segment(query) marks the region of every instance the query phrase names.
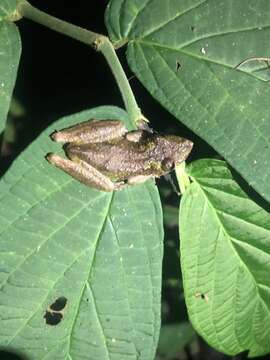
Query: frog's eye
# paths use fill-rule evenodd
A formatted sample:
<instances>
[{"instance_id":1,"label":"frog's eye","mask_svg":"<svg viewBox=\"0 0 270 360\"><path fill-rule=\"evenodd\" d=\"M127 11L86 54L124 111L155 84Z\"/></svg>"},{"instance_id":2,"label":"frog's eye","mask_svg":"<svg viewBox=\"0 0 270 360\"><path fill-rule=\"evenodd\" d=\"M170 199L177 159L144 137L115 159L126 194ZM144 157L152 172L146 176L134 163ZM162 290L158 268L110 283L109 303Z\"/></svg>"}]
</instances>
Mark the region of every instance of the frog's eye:
<instances>
[{"instance_id":1,"label":"frog's eye","mask_svg":"<svg viewBox=\"0 0 270 360\"><path fill-rule=\"evenodd\" d=\"M162 170L168 172L166 171L170 171L172 170L174 166L174 162L173 159L169 158L165 158L162 162L161 164Z\"/></svg>"}]
</instances>

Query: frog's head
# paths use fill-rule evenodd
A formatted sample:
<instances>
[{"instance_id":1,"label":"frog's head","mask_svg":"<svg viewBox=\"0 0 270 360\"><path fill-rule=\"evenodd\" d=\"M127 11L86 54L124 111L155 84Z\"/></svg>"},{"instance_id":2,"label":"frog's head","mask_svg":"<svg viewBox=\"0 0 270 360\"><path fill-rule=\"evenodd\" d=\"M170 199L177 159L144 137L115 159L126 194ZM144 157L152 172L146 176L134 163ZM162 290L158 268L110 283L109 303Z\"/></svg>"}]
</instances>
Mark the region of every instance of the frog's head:
<instances>
[{"instance_id":1,"label":"frog's head","mask_svg":"<svg viewBox=\"0 0 270 360\"><path fill-rule=\"evenodd\" d=\"M164 171L169 171L173 169L176 164L180 164L181 162L185 161L191 151L193 146L193 142L184 138L178 136L170 135L166 135L158 138L159 147L161 149L162 155L162 167Z\"/></svg>"}]
</instances>

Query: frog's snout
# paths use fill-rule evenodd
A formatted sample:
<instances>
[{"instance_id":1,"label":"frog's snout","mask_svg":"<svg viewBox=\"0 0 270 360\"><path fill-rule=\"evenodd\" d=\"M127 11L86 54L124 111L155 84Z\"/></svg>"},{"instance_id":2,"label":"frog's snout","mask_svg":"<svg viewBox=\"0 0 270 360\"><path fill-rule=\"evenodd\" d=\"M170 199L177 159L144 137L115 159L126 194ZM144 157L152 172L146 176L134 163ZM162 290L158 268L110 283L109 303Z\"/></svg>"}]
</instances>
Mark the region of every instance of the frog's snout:
<instances>
[{"instance_id":1,"label":"frog's snout","mask_svg":"<svg viewBox=\"0 0 270 360\"><path fill-rule=\"evenodd\" d=\"M185 139L186 140L182 143L181 150L180 162L185 161L186 159L189 155L193 147L193 142L189 140Z\"/></svg>"},{"instance_id":2,"label":"frog's snout","mask_svg":"<svg viewBox=\"0 0 270 360\"><path fill-rule=\"evenodd\" d=\"M189 153L190 152L191 152L192 149L194 144L192 141L188 140L186 140L185 143L185 147Z\"/></svg>"}]
</instances>

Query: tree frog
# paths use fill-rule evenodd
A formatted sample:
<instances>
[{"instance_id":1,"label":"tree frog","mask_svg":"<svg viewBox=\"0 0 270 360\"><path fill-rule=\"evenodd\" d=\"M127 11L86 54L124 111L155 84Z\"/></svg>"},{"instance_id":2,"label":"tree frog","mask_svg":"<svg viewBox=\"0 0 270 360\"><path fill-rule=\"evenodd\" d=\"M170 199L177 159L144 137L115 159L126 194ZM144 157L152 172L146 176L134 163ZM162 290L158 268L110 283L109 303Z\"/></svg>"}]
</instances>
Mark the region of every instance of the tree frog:
<instances>
[{"instance_id":1,"label":"tree frog","mask_svg":"<svg viewBox=\"0 0 270 360\"><path fill-rule=\"evenodd\" d=\"M49 162L67 173L81 182L96 189L109 192L115 190L119 190L129 185L143 182L150 178L159 177L168 173L174 169L176 163L181 163L186 159L192 149L193 143L187 139L172 135L161 135L148 130L142 125L140 129L133 131L128 131L120 120L91 120L69 128L54 132L51 137L54 141L65 143L64 150L67 158L63 158L56 154L50 153L46 157Z\"/></svg>"}]
</instances>

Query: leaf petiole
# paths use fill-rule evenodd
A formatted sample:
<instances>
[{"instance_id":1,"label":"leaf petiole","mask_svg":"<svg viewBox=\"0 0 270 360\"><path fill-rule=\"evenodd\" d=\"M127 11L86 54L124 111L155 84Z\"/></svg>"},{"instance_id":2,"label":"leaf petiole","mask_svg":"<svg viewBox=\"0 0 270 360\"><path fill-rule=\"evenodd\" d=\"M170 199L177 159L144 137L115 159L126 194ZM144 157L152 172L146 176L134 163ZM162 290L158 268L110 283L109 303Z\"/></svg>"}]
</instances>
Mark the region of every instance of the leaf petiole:
<instances>
[{"instance_id":1,"label":"leaf petiole","mask_svg":"<svg viewBox=\"0 0 270 360\"><path fill-rule=\"evenodd\" d=\"M138 106L128 80L120 62L117 56L113 46L108 37L98 33L93 32L59 19L35 8L27 0L17 0L17 15L12 20L24 17L43 25L53 30L68 36L90 46L96 50L102 53L111 69L119 88L133 128L137 128L137 124L144 118L139 107Z\"/></svg>"},{"instance_id":2,"label":"leaf petiole","mask_svg":"<svg viewBox=\"0 0 270 360\"><path fill-rule=\"evenodd\" d=\"M180 193L183 194L188 186L190 185L190 180L188 175L185 170L186 163L184 162L180 163L182 164L178 164L175 166L175 170L178 183L180 189Z\"/></svg>"}]
</instances>

